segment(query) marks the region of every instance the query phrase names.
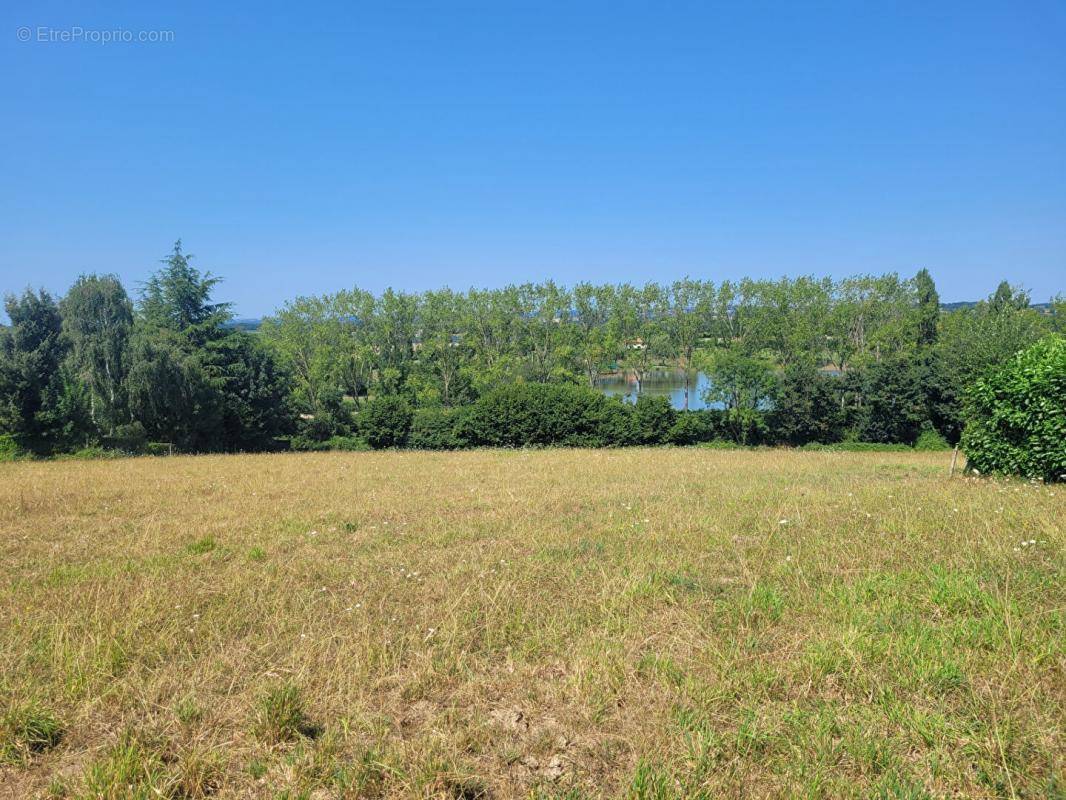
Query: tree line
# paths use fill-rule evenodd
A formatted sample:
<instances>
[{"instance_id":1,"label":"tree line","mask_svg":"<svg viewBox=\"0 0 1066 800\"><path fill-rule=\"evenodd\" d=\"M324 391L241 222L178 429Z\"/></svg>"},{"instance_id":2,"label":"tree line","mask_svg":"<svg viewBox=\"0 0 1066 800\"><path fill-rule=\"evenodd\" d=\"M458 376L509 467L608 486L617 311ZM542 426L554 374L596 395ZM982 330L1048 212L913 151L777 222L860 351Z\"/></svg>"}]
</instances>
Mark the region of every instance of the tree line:
<instances>
[{"instance_id":1,"label":"tree line","mask_svg":"<svg viewBox=\"0 0 1066 800\"><path fill-rule=\"evenodd\" d=\"M357 289L290 301L252 333L235 328L229 304L213 300L220 280L194 266L179 242L133 301L115 275L82 275L58 301L42 289L6 297L9 324L0 330L0 435L8 448L47 455L94 447L138 452L164 445L188 452L406 445L447 447L484 444L623 444L728 440L743 444L857 441L914 444L923 434L955 443L962 433L965 391L985 372L1048 333L1062 330L1066 310L1061 297L1037 311L1024 291L1002 282L993 295L971 307L944 311L930 273L850 277L839 281L809 277L714 282L687 278L668 284L526 284L490 290L371 293ZM696 369L708 373L710 412L678 412L640 392L649 371L664 367L681 370L689 401ZM594 393L599 377L620 371L630 376L639 399L633 407ZM503 432L499 419L512 419L511 427L527 434Z\"/></svg>"}]
</instances>

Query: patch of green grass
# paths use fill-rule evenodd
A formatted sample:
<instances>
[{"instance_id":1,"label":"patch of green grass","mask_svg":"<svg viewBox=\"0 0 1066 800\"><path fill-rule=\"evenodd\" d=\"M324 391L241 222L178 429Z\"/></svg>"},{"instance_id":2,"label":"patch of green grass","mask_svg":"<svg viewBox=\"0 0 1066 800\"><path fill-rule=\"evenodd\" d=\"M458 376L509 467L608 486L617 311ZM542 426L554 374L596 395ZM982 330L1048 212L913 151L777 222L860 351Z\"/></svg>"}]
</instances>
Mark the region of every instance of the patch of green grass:
<instances>
[{"instance_id":1,"label":"patch of green grass","mask_svg":"<svg viewBox=\"0 0 1066 800\"><path fill-rule=\"evenodd\" d=\"M78 800L95 800L99 798L130 800L154 800L173 796L165 765L158 750L139 739L133 734L127 731L120 741L106 751L104 755L89 765L84 775L84 792L78 795Z\"/></svg>"},{"instance_id":2,"label":"patch of green grass","mask_svg":"<svg viewBox=\"0 0 1066 800\"><path fill-rule=\"evenodd\" d=\"M211 536L205 536L191 543L186 546L186 552L195 555L200 555L208 553L214 550L217 546L216 540Z\"/></svg>"},{"instance_id":3,"label":"patch of green grass","mask_svg":"<svg viewBox=\"0 0 1066 800\"><path fill-rule=\"evenodd\" d=\"M179 700L175 705L174 711L177 719L180 724L187 727L194 725L202 720L204 715L203 710L192 697L186 697Z\"/></svg>"},{"instance_id":4,"label":"patch of green grass","mask_svg":"<svg viewBox=\"0 0 1066 800\"><path fill-rule=\"evenodd\" d=\"M263 778L267 772L267 765L258 759L252 759L248 765L247 770L250 775L257 780Z\"/></svg>"},{"instance_id":5,"label":"patch of green grass","mask_svg":"<svg viewBox=\"0 0 1066 800\"><path fill-rule=\"evenodd\" d=\"M671 657L658 654L644 654L637 663L637 672L660 678L675 686L679 686L685 681L685 672Z\"/></svg>"},{"instance_id":6,"label":"patch of green grass","mask_svg":"<svg viewBox=\"0 0 1066 800\"><path fill-rule=\"evenodd\" d=\"M314 738L322 731L311 722L305 712L303 699L299 688L292 684L285 684L269 690L261 697L258 710L256 731L258 735L266 741L274 743L289 741L302 737Z\"/></svg>"},{"instance_id":7,"label":"patch of green grass","mask_svg":"<svg viewBox=\"0 0 1066 800\"><path fill-rule=\"evenodd\" d=\"M743 601L742 610L750 622L756 623L776 622L782 618L786 605L785 598L781 591L773 586L761 583L755 585Z\"/></svg>"},{"instance_id":8,"label":"patch of green grass","mask_svg":"<svg viewBox=\"0 0 1066 800\"><path fill-rule=\"evenodd\" d=\"M26 763L34 756L52 749L58 745L64 733L63 725L50 711L34 705L23 705L12 708L0 718L0 762L15 763Z\"/></svg>"}]
</instances>

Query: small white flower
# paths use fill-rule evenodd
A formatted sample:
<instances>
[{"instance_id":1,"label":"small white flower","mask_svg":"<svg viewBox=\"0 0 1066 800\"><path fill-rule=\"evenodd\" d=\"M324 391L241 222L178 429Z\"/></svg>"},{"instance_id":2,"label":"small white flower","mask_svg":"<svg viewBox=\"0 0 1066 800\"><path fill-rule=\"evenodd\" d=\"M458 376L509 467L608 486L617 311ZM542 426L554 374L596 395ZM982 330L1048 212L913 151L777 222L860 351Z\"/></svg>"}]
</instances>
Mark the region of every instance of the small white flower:
<instances>
[{"instance_id":1,"label":"small white flower","mask_svg":"<svg viewBox=\"0 0 1066 800\"><path fill-rule=\"evenodd\" d=\"M792 560L792 556L790 555L789 555L785 557L786 562L790 562Z\"/></svg>"},{"instance_id":2,"label":"small white flower","mask_svg":"<svg viewBox=\"0 0 1066 800\"><path fill-rule=\"evenodd\" d=\"M779 522L780 525L783 525L788 524L788 519L780 519Z\"/></svg>"}]
</instances>

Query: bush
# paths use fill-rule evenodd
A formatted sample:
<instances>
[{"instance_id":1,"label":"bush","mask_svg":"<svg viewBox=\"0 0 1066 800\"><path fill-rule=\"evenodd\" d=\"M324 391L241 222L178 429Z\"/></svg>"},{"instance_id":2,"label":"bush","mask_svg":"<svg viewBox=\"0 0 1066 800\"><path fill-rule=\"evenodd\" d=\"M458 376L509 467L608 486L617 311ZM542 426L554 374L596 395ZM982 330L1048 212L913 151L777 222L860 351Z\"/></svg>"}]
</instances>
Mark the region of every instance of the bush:
<instances>
[{"instance_id":1,"label":"bush","mask_svg":"<svg viewBox=\"0 0 1066 800\"><path fill-rule=\"evenodd\" d=\"M371 449L367 441L361 437L336 435L324 440L318 440L302 436L291 437L290 448L295 451L310 452L349 451L354 452L367 451Z\"/></svg>"},{"instance_id":2,"label":"bush","mask_svg":"<svg viewBox=\"0 0 1066 800\"><path fill-rule=\"evenodd\" d=\"M617 398L610 398L586 388L566 385L520 384L502 387L484 395L468 408L457 426L457 433L465 443L477 446L512 447L554 445L588 447L611 446L634 443L633 407L625 405Z\"/></svg>"},{"instance_id":3,"label":"bush","mask_svg":"<svg viewBox=\"0 0 1066 800\"><path fill-rule=\"evenodd\" d=\"M314 446L313 442L323 443L334 436L349 436L352 430L352 410L350 402L338 391L327 391L322 393L314 413L301 415L296 424L296 431L290 440L290 447L297 450L328 449Z\"/></svg>"},{"instance_id":4,"label":"bush","mask_svg":"<svg viewBox=\"0 0 1066 800\"><path fill-rule=\"evenodd\" d=\"M368 451L372 448L365 438L354 436L333 436L323 443L323 449L331 451L362 452Z\"/></svg>"},{"instance_id":5,"label":"bush","mask_svg":"<svg viewBox=\"0 0 1066 800\"><path fill-rule=\"evenodd\" d=\"M456 431L462 411L458 409L452 409L431 407L417 409L414 414L407 444L411 448L427 450L449 450L461 448L464 443Z\"/></svg>"},{"instance_id":6,"label":"bush","mask_svg":"<svg viewBox=\"0 0 1066 800\"><path fill-rule=\"evenodd\" d=\"M18 460L22 454L13 436L9 434L0 434L0 462Z\"/></svg>"},{"instance_id":7,"label":"bush","mask_svg":"<svg viewBox=\"0 0 1066 800\"><path fill-rule=\"evenodd\" d=\"M923 428L915 443L915 449L921 451L940 451L952 449L950 443L928 422Z\"/></svg>"},{"instance_id":8,"label":"bush","mask_svg":"<svg viewBox=\"0 0 1066 800\"><path fill-rule=\"evenodd\" d=\"M961 444L970 467L984 473L1014 475L1048 481L1066 481L1066 337L1053 333L1022 351L1005 364L990 371L969 390L964 411L965 425Z\"/></svg>"},{"instance_id":9,"label":"bush","mask_svg":"<svg viewBox=\"0 0 1066 800\"><path fill-rule=\"evenodd\" d=\"M413 419L412 409L404 398L395 395L375 398L366 402L359 414L357 420L361 434L374 449L402 446L406 443Z\"/></svg>"},{"instance_id":10,"label":"bush","mask_svg":"<svg viewBox=\"0 0 1066 800\"><path fill-rule=\"evenodd\" d=\"M702 443L699 446L703 448L714 450L742 450L753 449L729 439L716 438L710 441Z\"/></svg>"},{"instance_id":11,"label":"bush","mask_svg":"<svg viewBox=\"0 0 1066 800\"><path fill-rule=\"evenodd\" d=\"M873 364L858 375L865 401L857 415L858 431L862 441L871 442L914 444L928 414L917 368L910 362L901 358L889 359Z\"/></svg>"},{"instance_id":12,"label":"bush","mask_svg":"<svg viewBox=\"0 0 1066 800\"><path fill-rule=\"evenodd\" d=\"M101 442L104 447L117 450L121 450L128 453L140 453L146 448L146 434L144 426L139 422L134 422L129 424L116 426L113 435L102 438Z\"/></svg>"},{"instance_id":13,"label":"bush","mask_svg":"<svg viewBox=\"0 0 1066 800\"><path fill-rule=\"evenodd\" d=\"M668 398L643 395L638 398L632 413L634 436L637 442L644 444L661 444L666 443L677 418L677 413L671 406Z\"/></svg>"},{"instance_id":14,"label":"bush","mask_svg":"<svg viewBox=\"0 0 1066 800\"><path fill-rule=\"evenodd\" d=\"M128 454L118 450L110 449L95 445L91 445L77 450L71 453L56 457L63 459L88 460L121 458Z\"/></svg>"},{"instance_id":15,"label":"bush","mask_svg":"<svg viewBox=\"0 0 1066 800\"><path fill-rule=\"evenodd\" d=\"M720 412L712 410L701 410L699 411L682 411L677 413L676 419L667 436L667 442L678 445L691 445L710 442L724 435L720 420Z\"/></svg>"},{"instance_id":16,"label":"bush","mask_svg":"<svg viewBox=\"0 0 1066 800\"><path fill-rule=\"evenodd\" d=\"M811 442L832 443L843 438L845 419L839 397L840 383L837 379L828 377L818 370L802 365L790 365L777 378L778 383L772 409L768 415L769 437L774 442L797 446Z\"/></svg>"}]
</instances>

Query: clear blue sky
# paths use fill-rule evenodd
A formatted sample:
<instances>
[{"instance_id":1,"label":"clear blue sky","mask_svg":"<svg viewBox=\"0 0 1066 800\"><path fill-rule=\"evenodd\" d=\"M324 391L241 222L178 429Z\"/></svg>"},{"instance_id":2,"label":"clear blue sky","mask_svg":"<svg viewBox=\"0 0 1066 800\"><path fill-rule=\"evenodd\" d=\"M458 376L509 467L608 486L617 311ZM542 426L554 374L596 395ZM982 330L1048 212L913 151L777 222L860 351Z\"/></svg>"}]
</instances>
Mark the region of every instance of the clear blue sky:
<instances>
[{"instance_id":1,"label":"clear blue sky","mask_svg":"<svg viewBox=\"0 0 1066 800\"><path fill-rule=\"evenodd\" d=\"M489 286L550 278L564 282L669 280L686 274L710 279L931 269L945 301L983 297L1004 277L1032 289L1035 301L1066 290L1066 2L1057 1L837 3L446 3L228 4L193 1L174 3L6 3L0 13L0 291L40 285L60 293L82 271L116 271L132 290L180 236L201 265L226 278L218 294L246 317L268 313L288 298L358 285L369 289ZM39 31L173 30L171 43L40 42Z\"/></svg>"}]
</instances>

